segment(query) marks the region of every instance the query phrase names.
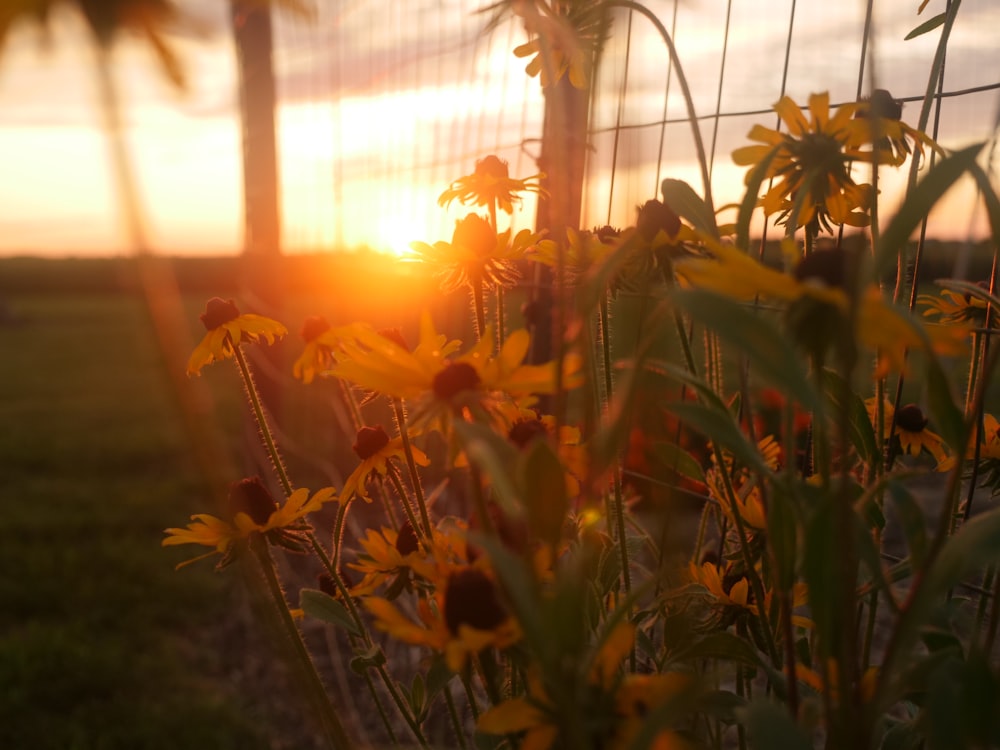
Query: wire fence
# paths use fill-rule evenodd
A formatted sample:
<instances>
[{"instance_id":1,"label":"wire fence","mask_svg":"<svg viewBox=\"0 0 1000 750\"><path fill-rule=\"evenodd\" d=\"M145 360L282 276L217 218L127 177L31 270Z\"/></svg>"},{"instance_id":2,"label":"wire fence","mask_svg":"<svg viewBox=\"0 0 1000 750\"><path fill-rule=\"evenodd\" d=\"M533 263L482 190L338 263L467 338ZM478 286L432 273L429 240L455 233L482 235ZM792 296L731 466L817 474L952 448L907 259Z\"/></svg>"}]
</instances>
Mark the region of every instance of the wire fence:
<instances>
[{"instance_id":1,"label":"wire fence","mask_svg":"<svg viewBox=\"0 0 1000 750\"><path fill-rule=\"evenodd\" d=\"M287 83L283 102L308 100L329 125L331 162L318 162L315 181L329 187L330 202L315 209L334 225L334 246L352 244L351 218L366 214L372 203L383 208L401 238L410 226L427 242L449 237L454 218L436 209L435 197L455 178L470 171L476 159L492 152L509 161L513 176L536 173L545 103L538 80L529 78L512 50L528 38L518 19L508 19L489 30L479 0L395 0L322 3L315 26L286 25L279 57ZM904 119L914 124L928 87L935 96L927 131L946 147L956 148L993 137L1000 114L1000 51L988 31L1000 21L1000 8L988 0L966 0L956 18L941 79L928 83L940 29L906 40L907 33L946 7L932 2L920 16L910 0L824 5L793 0L762 4L751 0L650 0L645 4L669 32L690 85L718 207L740 199L743 173L728 157L755 124L779 124L770 106L785 94L804 105L812 92L829 91L832 103L852 101L882 87L904 103ZM689 116L664 43L654 26L635 11L617 8L594 83L581 226L632 224L636 206L658 194L660 181L668 175L700 187ZM936 233L951 239L984 235L985 222L970 184L962 186L942 208L948 220L932 221ZM516 220L531 226L534 205L529 199ZM904 180L883 179L883 192L897 193Z\"/></svg>"}]
</instances>

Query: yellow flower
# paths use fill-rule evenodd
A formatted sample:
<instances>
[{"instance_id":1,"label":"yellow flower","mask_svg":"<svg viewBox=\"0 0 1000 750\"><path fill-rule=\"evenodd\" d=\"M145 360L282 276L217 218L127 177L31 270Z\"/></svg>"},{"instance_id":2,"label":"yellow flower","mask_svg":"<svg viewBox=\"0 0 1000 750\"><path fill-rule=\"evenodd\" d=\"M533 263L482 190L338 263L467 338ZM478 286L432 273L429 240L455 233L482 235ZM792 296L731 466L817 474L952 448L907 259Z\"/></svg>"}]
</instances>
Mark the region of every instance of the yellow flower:
<instances>
[{"instance_id":1,"label":"yellow flower","mask_svg":"<svg viewBox=\"0 0 1000 750\"><path fill-rule=\"evenodd\" d=\"M416 623L405 615L389 600L377 597L365 598L362 603L375 617L374 627L405 643L426 646L443 653L450 670L457 672L463 668L469 656L474 656L487 647L506 648L520 640L520 629L516 622L506 611L501 603L494 581L480 568L466 567L454 571L448 577L443 588L436 591L432 599L419 599L417 606L420 622Z\"/></svg>"},{"instance_id":2,"label":"yellow flower","mask_svg":"<svg viewBox=\"0 0 1000 750\"><path fill-rule=\"evenodd\" d=\"M586 89L589 84L589 72L595 57L607 37L607 20L601 3L542 0L541 2L515 3L511 5L512 11L523 18L525 28L531 40L513 50L516 57L532 57L525 69L530 77L540 76L541 85L546 88L568 74L570 83L577 89Z\"/></svg>"},{"instance_id":3,"label":"yellow flower","mask_svg":"<svg viewBox=\"0 0 1000 750\"><path fill-rule=\"evenodd\" d=\"M420 538L410 523L405 521L398 532L384 527L379 531L368 529L365 537L359 540L362 551L348 567L363 574L363 580L351 588L351 595L356 596L370 595L377 589L404 571L409 571L437 585L444 585L450 573L467 565L464 535L461 528L432 528L430 541Z\"/></svg>"},{"instance_id":4,"label":"yellow flower","mask_svg":"<svg viewBox=\"0 0 1000 750\"><path fill-rule=\"evenodd\" d=\"M358 431L353 449L362 461L346 480L342 489L341 498L347 501L355 493L366 502L372 502L366 491L366 484L373 472L384 477L389 469L389 460L393 458L405 461L405 452L401 435L391 440L380 424L373 427L363 427ZM431 462L422 451L411 445L414 462L421 466L428 466Z\"/></svg>"},{"instance_id":5,"label":"yellow flower","mask_svg":"<svg viewBox=\"0 0 1000 750\"><path fill-rule=\"evenodd\" d=\"M987 303L983 300L968 294L964 294L948 289L942 289L940 295L919 295L918 300L927 306L922 313L927 317L938 317L942 323L968 323L981 329L986 326ZM1000 326L995 310L992 325L995 327ZM980 281L979 285L988 290L988 283Z\"/></svg>"},{"instance_id":6,"label":"yellow flower","mask_svg":"<svg viewBox=\"0 0 1000 750\"><path fill-rule=\"evenodd\" d=\"M333 329L325 318L321 316L311 316L304 321L300 334L305 343L303 351L293 365L293 376L308 384L312 382L316 375L324 373L332 367L335 361L334 352L343 335L342 329Z\"/></svg>"},{"instance_id":7,"label":"yellow flower","mask_svg":"<svg viewBox=\"0 0 1000 750\"><path fill-rule=\"evenodd\" d=\"M902 102L895 100L886 89L875 89L869 98L861 100L855 117L864 121L870 131L864 139L872 144L875 156L880 163L885 163L895 167L902 165L908 156L915 151L922 158L924 145L944 156L943 150L933 139L902 121Z\"/></svg>"},{"instance_id":8,"label":"yellow flower","mask_svg":"<svg viewBox=\"0 0 1000 750\"><path fill-rule=\"evenodd\" d=\"M447 207L455 198L465 205L474 201L477 206L492 206L509 214L513 212L513 204L522 201L518 193L529 192L545 194L538 181L545 176L539 173L523 179L514 179L509 176L508 163L493 154L476 161L474 173L454 182L438 199L439 205Z\"/></svg>"},{"instance_id":9,"label":"yellow flower","mask_svg":"<svg viewBox=\"0 0 1000 750\"><path fill-rule=\"evenodd\" d=\"M691 676L677 672L657 674L627 674L620 676L620 665L630 652L635 639L636 627L631 623L620 623L606 638L581 677L590 688L579 692L587 704L577 707L580 716L587 716L585 741L588 747L628 748L648 714L684 692L691 684ZM537 673L529 671L527 679L527 695L506 700L483 713L477 721L477 730L486 734L498 735L527 732L519 746L523 750L546 750L558 745L561 729L557 712ZM686 748L674 731L664 730L657 734L651 746L658 748Z\"/></svg>"},{"instance_id":10,"label":"yellow flower","mask_svg":"<svg viewBox=\"0 0 1000 750\"><path fill-rule=\"evenodd\" d=\"M486 418L495 411L503 393L516 400L528 400L536 394L554 393L556 386L556 362L539 365L522 365L530 344L530 335L524 329L511 332L498 355L491 355L493 337L488 330L475 347L459 357L448 358L460 344L455 341L443 346L443 338L436 331L429 315L425 313L421 320L420 342L413 352L370 329L357 325L352 331L352 340L342 342L342 357L331 373L372 391L412 401L412 427L417 430L427 424L447 430L454 415ZM577 373L582 362L578 356L570 355L564 358L562 386L570 389L581 383Z\"/></svg>"},{"instance_id":11,"label":"yellow flower","mask_svg":"<svg viewBox=\"0 0 1000 750\"><path fill-rule=\"evenodd\" d=\"M231 486L228 498L232 521L227 522L209 514L195 514L186 528L170 528L164 531L168 535L162 542L163 546L194 544L215 548L210 552L182 563L178 568L217 553L225 555L217 567L223 567L233 561L234 543L246 539L255 532L263 534L271 543L298 548L303 539L296 533L309 529L303 520L306 515L319 509L326 503L336 500L335 489L328 487L311 494L304 487L290 494L283 505L279 506L258 477L242 479Z\"/></svg>"},{"instance_id":12,"label":"yellow flower","mask_svg":"<svg viewBox=\"0 0 1000 750\"><path fill-rule=\"evenodd\" d=\"M728 569L723 575L718 566L710 562L705 562L700 566L692 561L689 565L688 572L694 582L703 586L713 597L724 605L742 608L749 608L749 583L746 577L742 576L734 581L728 581L732 575Z\"/></svg>"},{"instance_id":13,"label":"yellow flower","mask_svg":"<svg viewBox=\"0 0 1000 750\"><path fill-rule=\"evenodd\" d=\"M763 265L735 247L700 236L705 255L678 259L674 265L675 272L684 284L740 300L751 300L759 296L790 304L791 315L786 318L797 340L812 349L827 344L833 330L844 321L851 305L846 289L850 263L849 253L837 247L815 250L799 262L789 275ZM966 338L965 330L945 327L921 330L920 323L886 301L875 284L869 284L860 293L854 312L854 333L860 344L879 354L876 377L904 369L908 351L927 350L927 343L936 354L954 355L964 350Z\"/></svg>"},{"instance_id":14,"label":"yellow flower","mask_svg":"<svg viewBox=\"0 0 1000 750\"><path fill-rule=\"evenodd\" d=\"M902 406L897 413L890 402L886 400L883 407L883 438L888 440L891 433L895 438L903 455L919 456L924 449L936 460L938 469L946 468L947 453L941 437L926 428L929 421L918 405L912 403ZM873 426L877 431L876 418L876 401L874 397L865 402ZM893 428L894 416L896 424Z\"/></svg>"},{"instance_id":15,"label":"yellow flower","mask_svg":"<svg viewBox=\"0 0 1000 750\"><path fill-rule=\"evenodd\" d=\"M484 284L487 288L510 287L521 277L514 263L524 257L529 248L538 240L539 236L525 229L515 234L509 229L498 234L489 221L475 213L470 213L463 219L457 220L451 243L439 241L432 245L422 242L413 242L410 246L415 254L412 258L426 263L435 269L441 282L441 290L447 293L463 287L474 289L481 288Z\"/></svg>"},{"instance_id":16,"label":"yellow flower","mask_svg":"<svg viewBox=\"0 0 1000 750\"><path fill-rule=\"evenodd\" d=\"M869 129L864 122L853 117L861 106L857 103L841 105L830 117L829 93L812 94L809 103L809 119L791 98L784 96L773 106L789 132L784 133L759 125L753 127L747 137L761 144L739 148L732 155L737 165L754 167L770 158L765 177L777 180L763 198L762 204L766 217L780 212L778 223L793 221L795 226L807 226L815 221L823 230L832 231L831 225L867 226L870 220L867 213L872 197L871 185L855 183L851 175L850 162L867 160L865 153L858 148L866 139ZM801 208L795 217L789 216L801 199Z\"/></svg>"},{"instance_id":17,"label":"yellow flower","mask_svg":"<svg viewBox=\"0 0 1000 750\"><path fill-rule=\"evenodd\" d=\"M251 314L241 314L232 300L225 301L217 297L208 300L205 312L200 317L208 332L192 353L187 366L188 376L199 374L202 367L212 362L226 359L233 356L235 346L239 346L242 342L255 342L262 338L270 344L287 333L286 329L281 323L259 315Z\"/></svg>"}]
</instances>

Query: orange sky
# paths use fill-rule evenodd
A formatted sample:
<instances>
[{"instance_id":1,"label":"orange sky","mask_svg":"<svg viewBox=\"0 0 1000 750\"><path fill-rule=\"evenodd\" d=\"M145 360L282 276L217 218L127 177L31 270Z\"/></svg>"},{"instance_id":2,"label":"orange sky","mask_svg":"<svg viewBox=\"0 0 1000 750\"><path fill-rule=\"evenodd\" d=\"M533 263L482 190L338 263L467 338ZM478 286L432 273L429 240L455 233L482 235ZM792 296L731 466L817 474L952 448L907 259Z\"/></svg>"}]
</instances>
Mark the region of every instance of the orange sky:
<instances>
[{"instance_id":1,"label":"orange sky","mask_svg":"<svg viewBox=\"0 0 1000 750\"><path fill-rule=\"evenodd\" d=\"M398 253L413 240L447 239L461 207L446 212L435 205L438 193L499 142L515 176L533 174L540 99L537 82L526 78L510 50L525 39L519 27L502 28L486 41L475 33L482 21L467 12L452 14L472 31L439 30L439 49L386 45L370 31L367 46L348 61L331 58L335 32L354 40L369 24L361 11L341 11L338 4L321 2L318 25L281 21L275 62L284 94L278 115L285 247L290 251L368 245ZM120 228L88 49L77 18L63 11L55 15L49 51L40 50L35 28L17 28L5 46L0 72L0 254L116 254L128 251ZM129 142L152 246L163 253L235 253L240 249L242 190L234 60L222 10L185 0L203 33L181 35L175 40L191 77L187 92L173 91L158 74L149 52L132 39L118 44L116 76L126 103ZM668 126L660 168L650 158L660 147L660 127L627 130L615 144L610 134L595 136L584 224L630 223L634 206L655 195L659 177L680 177L700 189L686 123ZM726 49L722 111L765 110L777 97L782 59L766 38L784 39L786 27L761 18L754 2L736 0ZM832 48L846 61L845 39L859 38L860 9L813 11L798 11L787 91L802 102L811 91L829 89L835 101L853 98L858 65L830 65ZM625 55L621 34L609 46L594 113L597 128L661 119L667 78L661 41L635 24L625 103L617 99ZM699 114L715 110L722 57L724 0L681 5L676 43L694 88ZM878 44L880 80L899 97L921 94L937 36L902 43L902 35L919 22L913 1L896 0L878 5L886 11ZM948 88L997 83L1000 59L993 29L1000 27L1000 11L987 0L966 0L949 55ZM996 91L946 101L941 141L957 147L988 137L996 114ZM755 122L773 126L773 115L758 114L720 122L713 177L717 206L738 199L742 172L727 158ZM956 238L985 227L972 191L958 190L936 212L935 235ZM410 5L389 2L403 20L384 34L405 34L407 24L420 23L421 44L430 44L437 21L426 15L401 16ZM669 92L669 119L684 116L675 81ZM893 205L893 177L883 177L884 215ZM669 26L674 3L651 1ZM530 201L514 219L522 227L533 223ZM377 73L346 82L342 77L385 63ZM904 116L915 119L919 105L908 103ZM702 133L711 144L712 121L704 122ZM458 0L453 4L473 10L480 3ZM781 19L780 3L772 3L775 19ZM612 155L616 178L611 191Z\"/></svg>"}]
</instances>

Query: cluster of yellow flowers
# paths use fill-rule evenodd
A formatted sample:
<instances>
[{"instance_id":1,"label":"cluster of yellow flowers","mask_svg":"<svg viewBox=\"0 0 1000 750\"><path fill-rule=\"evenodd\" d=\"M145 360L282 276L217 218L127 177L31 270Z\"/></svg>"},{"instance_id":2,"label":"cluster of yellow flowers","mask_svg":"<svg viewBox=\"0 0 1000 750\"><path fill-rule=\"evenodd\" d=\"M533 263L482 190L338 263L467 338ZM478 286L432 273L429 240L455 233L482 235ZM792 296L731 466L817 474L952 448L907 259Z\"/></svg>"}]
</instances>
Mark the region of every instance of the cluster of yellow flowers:
<instances>
[{"instance_id":1,"label":"cluster of yellow flowers","mask_svg":"<svg viewBox=\"0 0 1000 750\"><path fill-rule=\"evenodd\" d=\"M834 506L821 499L842 492L864 506L898 458L947 472L958 464L953 437L933 432L921 407L849 390L859 351L872 355L874 381L905 374L914 353L933 362L965 351L974 325L989 325L989 291L924 298L934 326L887 300L860 253L835 242L816 244L821 232L868 224L873 191L852 177L853 163L895 165L939 146L901 121L895 101L885 92L831 111L827 94L811 96L807 115L787 97L775 105L785 131L756 127L733 159L748 167L748 184L772 181L757 205L787 227L784 270L765 264L727 237L735 227L706 226L657 199L642 205L631 228L570 232L565 241L497 224L528 193L544 195L545 174L513 180L504 161L489 155L441 194L441 206L457 201L489 210L458 219L451 242L413 243L414 256L438 272L443 292L467 289L478 327L471 346L450 337L424 312L412 347L398 331L309 317L301 328L304 348L291 369L303 381L338 378L353 396L382 400L395 414L395 428L358 423L353 448L359 462L339 489L293 490L258 404L254 408L286 497L276 503L260 478L234 484L228 520L200 513L186 528L168 528L164 545L199 544L228 564L242 548L261 542L317 553L326 568L319 595L353 639L372 645L371 628L431 656L460 677L480 734L522 736L520 747L695 747L693 714L711 715L717 694L694 665L708 658L731 658L739 667L709 679L739 686L733 705L747 706L752 667L798 711L800 689L823 695L831 712L846 692L883 702L891 685L867 659L852 671L831 661L833 632L845 623L831 601L824 569L802 547L844 509L859 525L851 501ZM528 360L534 341L530 329L506 330L503 301L530 262L558 267L577 298L548 361ZM608 308L622 292L641 290L674 313L685 366L657 361L639 350L623 365L612 361ZM187 364L190 375L214 361L236 359L254 399L242 346L283 337L285 326L213 298L202 317L207 333ZM709 328L708 371L721 370L717 338L731 341L784 389L755 404L750 388L699 376L683 315ZM679 497L650 490L680 476L702 508L698 534L675 560L656 515ZM465 477L469 488L465 507L434 506L422 487L433 454ZM374 494L385 504L385 522L366 529L353 550L342 545L344 519L355 498L371 503ZM967 457L1000 461L997 421L988 415L968 444ZM396 704L419 743L427 702L411 694ZM331 550L319 542L306 516L336 505ZM687 397L665 403L662 387L638 385L637 372L679 383ZM375 651L363 664L378 669L394 699L399 693ZM464 744L464 723L444 688L456 738ZM555 73L575 72L575 52L566 48ZM497 327L485 323L489 297L497 309ZM698 436L682 444L681 427ZM778 423L761 418L770 408Z\"/></svg>"}]
</instances>

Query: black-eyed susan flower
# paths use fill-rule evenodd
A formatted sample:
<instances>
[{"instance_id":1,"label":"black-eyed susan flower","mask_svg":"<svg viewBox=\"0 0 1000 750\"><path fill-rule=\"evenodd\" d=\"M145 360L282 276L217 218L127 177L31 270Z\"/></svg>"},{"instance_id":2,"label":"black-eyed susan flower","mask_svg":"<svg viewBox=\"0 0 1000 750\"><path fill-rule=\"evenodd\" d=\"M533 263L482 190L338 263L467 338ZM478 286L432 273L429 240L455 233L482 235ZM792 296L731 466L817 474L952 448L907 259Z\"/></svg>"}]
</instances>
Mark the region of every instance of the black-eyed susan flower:
<instances>
[{"instance_id":1,"label":"black-eyed susan flower","mask_svg":"<svg viewBox=\"0 0 1000 750\"><path fill-rule=\"evenodd\" d=\"M750 589L749 582L745 576L734 574L731 569L722 570L715 564L711 562L705 562L699 565L693 561L689 563L688 572L692 581L704 587L715 600L724 606L748 609L750 601Z\"/></svg>"},{"instance_id":2,"label":"black-eyed susan flower","mask_svg":"<svg viewBox=\"0 0 1000 750\"><path fill-rule=\"evenodd\" d=\"M309 530L304 516L320 509L324 504L336 500L335 489L328 487L311 494L305 487L295 491L279 506L258 476L238 481L231 486L228 499L231 522L206 514L192 515L192 522L185 528L170 528L165 530L167 536L162 542L163 546L195 544L214 548L213 551L182 563L178 568L214 554L224 554L218 567L223 567L234 560L235 544L255 533L263 534L270 543L299 550L303 540L298 532Z\"/></svg>"},{"instance_id":3,"label":"black-eyed susan flower","mask_svg":"<svg viewBox=\"0 0 1000 750\"><path fill-rule=\"evenodd\" d=\"M363 577L359 583L351 588L352 596L370 595L376 590L409 569L409 561L415 556L421 554L421 545L418 535L408 520L397 531L383 526L380 530L366 529L366 535L358 541L361 548L355 563L348 563L348 567L361 573Z\"/></svg>"},{"instance_id":4,"label":"black-eyed susan flower","mask_svg":"<svg viewBox=\"0 0 1000 750\"><path fill-rule=\"evenodd\" d=\"M420 341L413 352L363 326L353 327L351 339L342 342L340 359L331 373L371 391L410 401L412 410L412 428L417 429L429 425L447 430L454 415L482 418L488 422L504 396L518 400L527 400L538 394L554 393L556 386L556 362L536 366L522 364L530 344L530 335L524 330L511 331L498 355L492 355L492 336L485 334L473 348L459 357L447 357L459 346L442 345L442 337L437 333L429 316L424 313L421 324ZM567 389L579 384L580 357L570 354L563 361L562 385Z\"/></svg>"},{"instance_id":5,"label":"black-eyed susan flower","mask_svg":"<svg viewBox=\"0 0 1000 750\"><path fill-rule=\"evenodd\" d=\"M417 602L418 623L403 614L395 604L384 598L372 597L363 599L363 604L375 618L374 626L402 642L424 646L443 653L447 664L452 671L461 671L470 657L489 647L504 649L520 640L520 628L501 603L495 582L484 570L472 567L464 567L453 571L430 599L422 598Z\"/></svg>"},{"instance_id":6,"label":"black-eyed susan flower","mask_svg":"<svg viewBox=\"0 0 1000 750\"><path fill-rule=\"evenodd\" d=\"M478 206L491 207L509 214L513 212L513 204L521 202L520 193L545 194L538 181L545 176L538 173L525 178L515 179L510 177L508 163L493 154L476 161L474 172L455 181L438 199L439 205L447 207L454 199L465 205L472 203Z\"/></svg>"},{"instance_id":7,"label":"black-eyed susan flower","mask_svg":"<svg viewBox=\"0 0 1000 750\"><path fill-rule=\"evenodd\" d=\"M214 297L208 301L205 312L199 317L207 330L206 334L193 352L187 364L187 372L189 376L199 374L201 369L207 364L234 356L234 348L244 342L255 342L263 338L269 345L287 333L287 329L280 323L260 315L241 313L233 301Z\"/></svg>"},{"instance_id":8,"label":"black-eyed susan flower","mask_svg":"<svg viewBox=\"0 0 1000 750\"><path fill-rule=\"evenodd\" d=\"M300 379L306 384L311 383L317 374L321 374L330 369L335 361L334 354L338 342L342 335L339 329L332 328L324 316L310 316L304 322L301 328L300 335L305 344L304 349L293 365L293 374L295 378Z\"/></svg>"},{"instance_id":9,"label":"black-eyed susan flower","mask_svg":"<svg viewBox=\"0 0 1000 750\"><path fill-rule=\"evenodd\" d=\"M967 324L977 328L985 328L987 323L987 304L985 300L967 293L963 294L950 289L942 289L939 295L919 295L918 300L926 306L923 312L924 317L937 318L941 323L952 324ZM993 327L1000 326L998 316L994 314L992 322ZM988 289L988 282L978 282L984 289Z\"/></svg>"},{"instance_id":10,"label":"black-eyed susan flower","mask_svg":"<svg viewBox=\"0 0 1000 750\"><path fill-rule=\"evenodd\" d=\"M739 148L732 154L735 164L752 168L768 160L765 177L776 180L763 198L762 206L766 216L779 214L778 223L792 222L796 226L808 226L815 221L820 228L832 232L831 225L867 226L870 221L868 213L872 198L871 185L855 183L851 173L850 162L866 160L865 153L859 148L869 136L869 128L854 116L861 105L854 103L840 105L831 117L828 92L810 96L808 119L799 106L789 97L783 97L773 107L788 130L784 133L759 125L753 127L747 137L759 144ZM801 206L796 216L790 216L797 205Z\"/></svg>"},{"instance_id":11,"label":"black-eyed susan flower","mask_svg":"<svg viewBox=\"0 0 1000 750\"><path fill-rule=\"evenodd\" d=\"M703 236L699 238L705 254L678 259L674 266L675 273L685 285L710 291L739 300L752 300L760 296L788 305L789 312L786 319L796 339L812 353L829 345L832 333L846 321L850 306L847 287L852 261L851 256L839 247L817 250L797 263L791 274L768 268L737 248ZM875 284L868 284L859 294L853 314L855 335L859 343L878 354L877 376L904 369L908 351L927 350L928 343L935 353L948 356L961 353L965 349L967 336L963 330L953 327L922 328L920 322L888 303Z\"/></svg>"},{"instance_id":12,"label":"black-eyed susan flower","mask_svg":"<svg viewBox=\"0 0 1000 750\"><path fill-rule=\"evenodd\" d=\"M919 456L924 450L935 459L938 468L946 467L947 452L942 438L928 428L929 421L921 408L913 403L901 406L897 412L887 399L883 406L883 436L887 441L892 434L898 448L903 455ZM865 403L874 428L878 429L876 423L876 400L870 397Z\"/></svg>"},{"instance_id":13,"label":"black-eyed susan flower","mask_svg":"<svg viewBox=\"0 0 1000 750\"><path fill-rule=\"evenodd\" d=\"M410 246L414 254L411 258L424 262L434 270L440 280L442 292L449 292L465 287L472 289L482 288L511 287L520 276L515 263L524 257L529 248L538 240L539 236L525 229L514 234L511 229L498 233L487 219L475 213L471 213L457 222L451 242L439 241L432 245L422 242L413 242Z\"/></svg>"},{"instance_id":14,"label":"black-eyed susan flower","mask_svg":"<svg viewBox=\"0 0 1000 750\"><path fill-rule=\"evenodd\" d=\"M345 481L341 493L342 500L348 500L355 494L366 502L372 502L366 491L366 484L373 474L384 477L389 469L391 459L405 460L405 451L401 436L390 438L381 425L363 427L358 431L353 450L362 461ZM419 466L427 466L431 463L426 454L414 446L410 446L414 461Z\"/></svg>"},{"instance_id":15,"label":"black-eyed susan flower","mask_svg":"<svg viewBox=\"0 0 1000 750\"><path fill-rule=\"evenodd\" d=\"M870 130L864 139L872 145L874 156L879 162L894 166L901 166L912 152L922 159L924 145L943 155L943 149L930 137L902 121L902 102L893 98L886 89L877 89L872 92L871 96L860 101L855 117L864 121Z\"/></svg>"},{"instance_id":16,"label":"black-eyed susan flower","mask_svg":"<svg viewBox=\"0 0 1000 750\"><path fill-rule=\"evenodd\" d=\"M631 746L648 714L680 695L691 685L691 676L677 672L654 674L622 674L621 665L635 644L636 628L632 623L622 623L613 629L590 660L583 660L580 665L581 673L572 677L581 684L576 693L583 704L574 706L575 715L587 718L575 735L588 747L627 748ZM525 732L519 747L540 750L564 746L566 728L550 694L537 671L530 670L527 677L527 694L506 700L483 713L477 721L477 730L486 734L497 735ZM650 746L663 749L687 747L673 730L666 729L657 733Z\"/></svg>"}]
</instances>

